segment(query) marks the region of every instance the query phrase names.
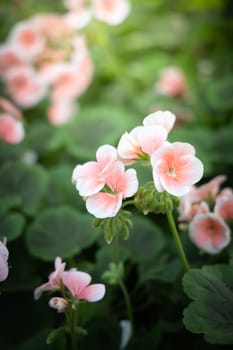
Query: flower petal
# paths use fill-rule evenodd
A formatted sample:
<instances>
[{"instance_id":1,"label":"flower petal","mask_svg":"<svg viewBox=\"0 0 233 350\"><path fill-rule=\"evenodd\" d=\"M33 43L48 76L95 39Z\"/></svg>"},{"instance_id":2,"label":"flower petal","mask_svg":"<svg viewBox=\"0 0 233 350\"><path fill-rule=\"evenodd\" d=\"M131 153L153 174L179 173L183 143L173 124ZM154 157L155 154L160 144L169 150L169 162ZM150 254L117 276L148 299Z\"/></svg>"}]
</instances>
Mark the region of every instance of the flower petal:
<instances>
[{"instance_id":1,"label":"flower petal","mask_svg":"<svg viewBox=\"0 0 233 350\"><path fill-rule=\"evenodd\" d=\"M95 302L102 299L104 297L105 293L105 285L103 284L93 284L88 286L84 289L83 290L80 295L80 299L85 300L91 302Z\"/></svg>"},{"instance_id":2,"label":"flower petal","mask_svg":"<svg viewBox=\"0 0 233 350\"><path fill-rule=\"evenodd\" d=\"M100 192L87 198L86 205L86 207L89 213L93 214L96 218L103 218L112 217L116 216L116 215L120 209L122 202L122 193L121 193L114 195L107 193Z\"/></svg>"},{"instance_id":3,"label":"flower petal","mask_svg":"<svg viewBox=\"0 0 233 350\"><path fill-rule=\"evenodd\" d=\"M80 296L83 290L90 284L91 280L91 276L87 273L72 269L68 271L66 271L64 272L63 277L63 282L64 284L69 290L75 298L80 299Z\"/></svg>"}]
</instances>

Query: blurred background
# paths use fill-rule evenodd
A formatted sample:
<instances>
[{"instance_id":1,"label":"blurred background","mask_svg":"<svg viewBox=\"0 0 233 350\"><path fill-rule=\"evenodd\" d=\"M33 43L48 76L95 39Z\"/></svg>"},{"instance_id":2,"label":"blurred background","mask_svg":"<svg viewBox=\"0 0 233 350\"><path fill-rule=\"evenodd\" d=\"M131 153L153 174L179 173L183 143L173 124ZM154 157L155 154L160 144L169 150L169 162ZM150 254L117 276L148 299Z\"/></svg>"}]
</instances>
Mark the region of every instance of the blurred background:
<instances>
[{"instance_id":1,"label":"blurred background","mask_svg":"<svg viewBox=\"0 0 233 350\"><path fill-rule=\"evenodd\" d=\"M55 73L43 66L45 77L52 75L50 88L33 102L21 102L9 85L10 78L1 67L1 51L11 38L12 29L17 23L45 13L62 15L68 11L62 0L1 0L0 7L0 96L9 99L23 113L20 118L25 134L22 140L16 144L8 143L3 136L0 145L0 240L7 236L7 245L10 252L9 263L10 269L8 279L0 285L0 300L1 318L0 322L1 348L5 350L17 349L26 350L63 349L62 338L54 345L46 345L45 340L49 330L61 322L62 317L47 307L47 297L35 302L33 298L33 289L47 280L47 276L53 269L54 258L59 255L71 266L92 273L94 281L100 281L111 255L100 231L93 228L91 215L86 212L85 206L71 182L72 171L77 164L95 159L96 148L104 144L117 145L122 133L142 123L144 117L157 110L169 110L177 116L176 124L168 138L172 141L184 141L195 145L197 156L203 161L205 170L203 182L223 173L227 176L226 186L233 186L233 52L233 2L229 0L130 0L130 13L119 23L113 25L93 17L87 25L76 29L86 43L78 42L88 56L87 72L73 96L71 105L59 106L51 112L51 104L54 100ZM185 297L180 296L180 275L181 267L169 237L162 234L166 227L163 218L143 217L135 213L134 223L136 239L122 243L122 258L126 263L126 278L133 302L138 333L127 349L169 349L173 346L187 345L193 349L220 349L221 346L207 345L200 336L185 332L181 319ZM105 300L97 304L83 306L82 321L91 335L80 344L80 349L119 349L120 333L119 320L125 319L123 302L119 290L112 288ZM142 183L151 178L146 169L138 172ZM184 239L194 264L198 255ZM60 45L68 38L57 38ZM151 262L156 261L156 267Z\"/></svg>"}]
</instances>

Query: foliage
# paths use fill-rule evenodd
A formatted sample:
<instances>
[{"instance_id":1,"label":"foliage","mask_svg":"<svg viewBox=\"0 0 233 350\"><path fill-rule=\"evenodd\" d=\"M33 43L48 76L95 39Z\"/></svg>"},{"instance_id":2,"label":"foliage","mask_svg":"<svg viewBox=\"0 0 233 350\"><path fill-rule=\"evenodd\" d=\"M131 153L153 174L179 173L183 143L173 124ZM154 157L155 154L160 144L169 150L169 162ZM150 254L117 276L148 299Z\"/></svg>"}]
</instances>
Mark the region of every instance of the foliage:
<instances>
[{"instance_id":1,"label":"foliage","mask_svg":"<svg viewBox=\"0 0 233 350\"><path fill-rule=\"evenodd\" d=\"M48 277L56 255L67 261L67 265L92 274L93 280L103 282L112 259L112 247L105 242L101 224L96 228L71 182L72 172L75 166L95 158L95 151L102 144L116 145L121 134L142 122L143 117L158 109L171 110L177 117L177 124L171 137L177 140L189 142L195 147L199 158L203 161L205 169L204 181L219 174L227 174L227 186L233 187L232 170L233 95L232 24L233 2L229 0L178 0L131 0L131 14L122 24L112 27L94 20L85 30L95 67L93 82L85 93L79 98L80 106L73 119L66 124L56 127L49 124L45 114L46 101L23 111L26 134L25 139L18 146L0 142L0 241L6 236L9 253L9 277L0 285L1 327L1 347L5 350L61 350L65 348L63 336L59 333L53 344L46 344L46 338L51 331L62 324L62 315L48 308L46 295L36 302L32 299L34 289ZM190 241L186 232L181 231L180 238L193 268L183 276L183 269L165 218L161 213L148 212L140 213L133 208L129 223L126 213L116 218L124 228L124 237L119 235L119 255L124 266L121 278L127 287L133 308L135 330L124 349L130 350L183 348L213 350L225 349L233 343L232 244L220 254L213 256L199 251ZM81 337L78 349L119 349L123 333L120 321L128 319L122 291L118 284L107 284L106 297L99 304L80 304L80 324L88 331L88 336ZM63 1L29 0L2 0L0 11L0 38L3 43L13 23L41 12L63 13ZM187 93L182 97L167 96L156 92L155 85L161 70L168 66L176 66L184 72L187 82ZM138 175L142 184L153 180L146 166ZM110 243L117 234L109 230L113 220L109 220L105 233ZM1 84L0 95L7 96L6 92Z\"/></svg>"}]
</instances>

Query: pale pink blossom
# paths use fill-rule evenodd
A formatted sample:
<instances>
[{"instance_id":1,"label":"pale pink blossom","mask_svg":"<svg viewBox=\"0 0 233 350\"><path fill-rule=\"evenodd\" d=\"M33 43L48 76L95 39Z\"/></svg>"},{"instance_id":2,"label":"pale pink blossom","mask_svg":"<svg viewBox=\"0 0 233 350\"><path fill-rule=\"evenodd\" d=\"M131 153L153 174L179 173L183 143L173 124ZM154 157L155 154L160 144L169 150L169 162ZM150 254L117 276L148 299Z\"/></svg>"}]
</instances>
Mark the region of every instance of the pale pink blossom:
<instances>
[{"instance_id":1,"label":"pale pink blossom","mask_svg":"<svg viewBox=\"0 0 233 350\"><path fill-rule=\"evenodd\" d=\"M13 117L11 115L5 114L1 114L0 112L0 139L4 140L5 142L13 144L17 144L21 142L23 139L25 135L25 133L23 125L21 121L17 120Z\"/></svg>"},{"instance_id":2,"label":"pale pink blossom","mask_svg":"<svg viewBox=\"0 0 233 350\"><path fill-rule=\"evenodd\" d=\"M88 162L83 165L77 165L73 171L72 178L72 182L75 184L76 188L79 192L80 196L89 196L94 194L100 191L105 185L105 177L106 173L111 166L117 159L117 151L113 146L109 145L104 145L99 147L96 153L96 161L92 161Z\"/></svg>"},{"instance_id":3,"label":"pale pink blossom","mask_svg":"<svg viewBox=\"0 0 233 350\"><path fill-rule=\"evenodd\" d=\"M188 201L186 201L184 197L188 197L188 195L187 195L180 197L180 205L178 209L179 214L180 214L178 218L179 221L191 221L195 215L200 214L206 214L210 212L210 209L208 203L204 201L199 202L195 203L192 203Z\"/></svg>"},{"instance_id":4,"label":"pale pink blossom","mask_svg":"<svg viewBox=\"0 0 233 350\"><path fill-rule=\"evenodd\" d=\"M204 184L198 187L193 188L193 190L191 194L192 202L198 202L204 200L214 200L218 193L221 185L226 179L226 176L222 175L219 175L214 178L207 183Z\"/></svg>"},{"instance_id":5,"label":"pale pink blossom","mask_svg":"<svg viewBox=\"0 0 233 350\"><path fill-rule=\"evenodd\" d=\"M64 298L58 297L54 297L49 300L49 306L54 309L57 310L58 313L62 313L66 311L68 304L68 303Z\"/></svg>"},{"instance_id":6,"label":"pale pink blossom","mask_svg":"<svg viewBox=\"0 0 233 350\"><path fill-rule=\"evenodd\" d=\"M62 263L62 261L60 257L57 257L55 260L55 271L50 274L47 282L38 287L34 290L34 297L37 301L39 299L43 292L44 293L46 291L54 291L59 289L61 284L62 278L66 264L67 263Z\"/></svg>"},{"instance_id":7,"label":"pale pink blossom","mask_svg":"<svg viewBox=\"0 0 233 350\"><path fill-rule=\"evenodd\" d=\"M100 300L104 297L105 293L105 285L103 284L90 284L91 282L91 276L87 273L79 271L73 270L68 271L64 272L62 279L65 286L71 293L75 299L79 300L77 301L83 300L91 302L95 302Z\"/></svg>"},{"instance_id":8,"label":"pale pink blossom","mask_svg":"<svg viewBox=\"0 0 233 350\"><path fill-rule=\"evenodd\" d=\"M99 20L107 23L111 25L117 25L124 21L128 16L130 11L130 5L128 0L93 0L93 8L94 16Z\"/></svg>"},{"instance_id":9,"label":"pale pink blossom","mask_svg":"<svg viewBox=\"0 0 233 350\"><path fill-rule=\"evenodd\" d=\"M175 196L181 196L186 194L190 189L192 185L200 180L203 174L203 164L199 159L195 157L195 150L193 146L187 143L179 142L172 143L168 143L155 151L151 158L151 161L153 169L153 177L155 186L157 191L161 192L166 191L171 194Z\"/></svg>"},{"instance_id":10,"label":"pale pink blossom","mask_svg":"<svg viewBox=\"0 0 233 350\"><path fill-rule=\"evenodd\" d=\"M16 144L22 141L25 135L25 133L22 121L22 116L20 110L13 105L9 100L0 97L0 138L4 141L9 143Z\"/></svg>"},{"instance_id":11,"label":"pale pink blossom","mask_svg":"<svg viewBox=\"0 0 233 350\"><path fill-rule=\"evenodd\" d=\"M155 87L158 92L162 94L174 97L182 97L185 95L187 88L186 79L184 74L183 71L178 68L174 67L168 67L163 69L160 73L159 80L156 82Z\"/></svg>"},{"instance_id":12,"label":"pale pink blossom","mask_svg":"<svg viewBox=\"0 0 233 350\"><path fill-rule=\"evenodd\" d=\"M138 188L138 181L136 171L133 169L129 169L125 171L123 163L119 161L115 161L108 170L105 174L105 184L106 192L101 192L94 194L90 196L86 199L86 207L89 213L93 215L98 218L102 218L113 217L117 214L121 207L123 199L133 196L136 192Z\"/></svg>"},{"instance_id":13,"label":"pale pink blossom","mask_svg":"<svg viewBox=\"0 0 233 350\"><path fill-rule=\"evenodd\" d=\"M9 270L8 266L8 262L9 252L6 246L6 238L3 238L5 239L1 242L0 240L0 282L4 281L8 276Z\"/></svg>"},{"instance_id":14,"label":"pale pink blossom","mask_svg":"<svg viewBox=\"0 0 233 350\"><path fill-rule=\"evenodd\" d=\"M199 214L194 217L189 226L189 234L190 238L195 245L202 250L210 254L216 254L218 253L229 244L230 240L230 229L225 223L223 219L212 213L206 214Z\"/></svg>"},{"instance_id":15,"label":"pale pink blossom","mask_svg":"<svg viewBox=\"0 0 233 350\"><path fill-rule=\"evenodd\" d=\"M53 125L58 126L62 125L66 123L73 118L76 107L74 100L59 99L57 100L53 100L48 108L47 115L49 122Z\"/></svg>"},{"instance_id":16,"label":"pale pink blossom","mask_svg":"<svg viewBox=\"0 0 233 350\"><path fill-rule=\"evenodd\" d=\"M132 164L137 160L143 159L147 159L158 149L164 144L167 138L167 132L165 128L159 125L145 125L143 126L139 126L133 129L130 133L126 132L122 135L119 141L117 148L118 153L120 158L124 163L126 165Z\"/></svg>"},{"instance_id":17,"label":"pale pink blossom","mask_svg":"<svg viewBox=\"0 0 233 350\"><path fill-rule=\"evenodd\" d=\"M24 65L24 61L23 60L17 51L16 48L8 43L5 44L0 46L0 75L3 79L5 77L8 71L12 68L16 66Z\"/></svg>"},{"instance_id":18,"label":"pale pink blossom","mask_svg":"<svg viewBox=\"0 0 233 350\"><path fill-rule=\"evenodd\" d=\"M233 195L229 195L231 196L220 197L218 200L217 198L214 209L214 213L220 217L225 220L229 220L233 219Z\"/></svg>"},{"instance_id":19,"label":"pale pink blossom","mask_svg":"<svg viewBox=\"0 0 233 350\"><path fill-rule=\"evenodd\" d=\"M168 134L170 132L174 125L176 120L176 116L172 113L169 111L157 111L153 113L152 113L145 117L142 124L146 126L159 125L163 127L167 130Z\"/></svg>"},{"instance_id":20,"label":"pale pink blossom","mask_svg":"<svg viewBox=\"0 0 233 350\"><path fill-rule=\"evenodd\" d=\"M41 76L36 73L30 66L18 66L20 67L15 67L10 70L5 78L7 91L14 101L19 105L23 107L31 107L35 105L42 100L45 96L47 92L47 86Z\"/></svg>"},{"instance_id":21,"label":"pale pink blossom","mask_svg":"<svg viewBox=\"0 0 233 350\"><path fill-rule=\"evenodd\" d=\"M73 29L67 24L63 15L55 14L51 13L47 13L43 14L40 14L34 17L34 20L39 28L41 32L44 36L50 42L56 43L61 45L61 41L60 43L61 38L63 38L63 40L68 39L70 35L71 37L73 34Z\"/></svg>"},{"instance_id":22,"label":"pale pink blossom","mask_svg":"<svg viewBox=\"0 0 233 350\"><path fill-rule=\"evenodd\" d=\"M37 22L33 19L25 21L22 21L15 24L10 33L9 42L15 49L19 53L22 58L29 62L38 55L41 54L45 46L45 39L43 33L41 33L40 27Z\"/></svg>"}]
</instances>

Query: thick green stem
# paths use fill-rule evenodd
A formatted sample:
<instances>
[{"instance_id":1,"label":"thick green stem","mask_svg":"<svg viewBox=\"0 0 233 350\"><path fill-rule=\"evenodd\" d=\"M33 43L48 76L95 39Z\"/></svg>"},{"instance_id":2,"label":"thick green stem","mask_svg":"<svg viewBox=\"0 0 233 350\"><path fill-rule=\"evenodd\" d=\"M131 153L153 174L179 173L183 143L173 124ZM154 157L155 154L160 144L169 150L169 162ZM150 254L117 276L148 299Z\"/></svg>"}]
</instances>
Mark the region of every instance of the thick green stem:
<instances>
[{"instance_id":1,"label":"thick green stem","mask_svg":"<svg viewBox=\"0 0 233 350\"><path fill-rule=\"evenodd\" d=\"M71 348L72 350L76 350L77 348L77 339L75 330L76 324L76 306L74 310L72 307L71 312L71 326L70 324L71 332Z\"/></svg>"},{"instance_id":2,"label":"thick green stem","mask_svg":"<svg viewBox=\"0 0 233 350\"><path fill-rule=\"evenodd\" d=\"M179 235L177 231L173 216L171 211L168 210L166 213L169 225L175 241L178 251L182 261L184 267L186 271L189 271L190 267L183 248L182 244L180 240Z\"/></svg>"}]
</instances>

